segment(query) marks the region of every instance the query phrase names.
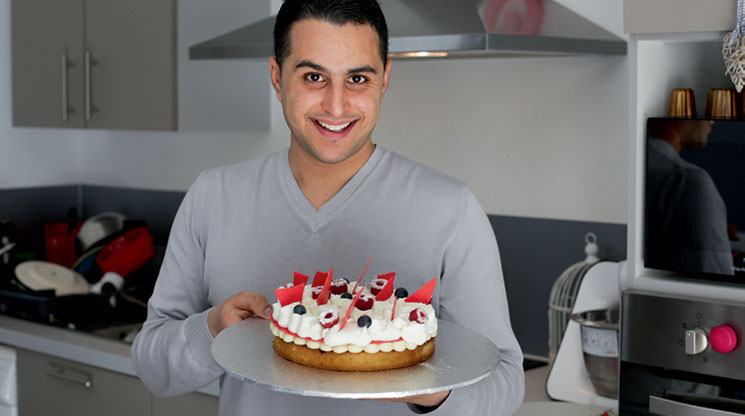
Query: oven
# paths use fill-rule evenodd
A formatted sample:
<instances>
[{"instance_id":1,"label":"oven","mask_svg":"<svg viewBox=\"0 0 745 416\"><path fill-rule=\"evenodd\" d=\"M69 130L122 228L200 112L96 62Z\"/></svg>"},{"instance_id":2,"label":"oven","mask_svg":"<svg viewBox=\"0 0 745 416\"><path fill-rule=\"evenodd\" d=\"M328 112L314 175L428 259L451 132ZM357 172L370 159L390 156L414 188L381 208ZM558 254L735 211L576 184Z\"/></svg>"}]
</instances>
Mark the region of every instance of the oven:
<instances>
[{"instance_id":1,"label":"oven","mask_svg":"<svg viewBox=\"0 0 745 416\"><path fill-rule=\"evenodd\" d=\"M689 296L663 294L638 290L626 290L622 298L620 381L619 392L619 414L624 415L668 415L685 416L689 415L720 416L745 414L745 350L742 345L742 331L745 327L745 302L715 301Z\"/></svg>"}]
</instances>

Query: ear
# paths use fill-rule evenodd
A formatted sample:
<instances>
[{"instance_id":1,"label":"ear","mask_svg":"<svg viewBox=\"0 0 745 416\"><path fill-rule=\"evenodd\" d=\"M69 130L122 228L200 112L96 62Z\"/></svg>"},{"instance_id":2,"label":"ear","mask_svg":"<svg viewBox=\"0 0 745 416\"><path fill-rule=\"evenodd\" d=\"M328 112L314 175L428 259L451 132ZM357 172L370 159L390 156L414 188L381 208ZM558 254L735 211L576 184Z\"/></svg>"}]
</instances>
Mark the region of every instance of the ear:
<instances>
[{"instance_id":1,"label":"ear","mask_svg":"<svg viewBox=\"0 0 745 416\"><path fill-rule=\"evenodd\" d=\"M270 74L272 85L275 91L277 98L280 102L282 101L281 90L281 69L279 64L275 57L271 56L269 61L270 65Z\"/></svg>"},{"instance_id":2,"label":"ear","mask_svg":"<svg viewBox=\"0 0 745 416\"><path fill-rule=\"evenodd\" d=\"M388 86L390 69L392 64L392 61L389 57L386 62L384 73L383 82L383 88L382 90L384 94Z\"/></svg>"}]
</instances>

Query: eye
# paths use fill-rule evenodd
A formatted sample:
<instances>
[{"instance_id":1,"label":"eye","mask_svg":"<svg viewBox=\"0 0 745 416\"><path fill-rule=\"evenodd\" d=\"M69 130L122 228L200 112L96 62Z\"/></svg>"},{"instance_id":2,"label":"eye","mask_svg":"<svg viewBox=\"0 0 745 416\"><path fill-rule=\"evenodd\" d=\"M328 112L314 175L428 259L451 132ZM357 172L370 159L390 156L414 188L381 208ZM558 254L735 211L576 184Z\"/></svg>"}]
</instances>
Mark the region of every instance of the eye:
<instances>
[{"instance_id":1,"label":"eye","mask_svg":"<svg viewBox=\"0 0 745 416\"><path fill-rule=\"evenodd\" d=\"M326 81L322 74L316 73L309 73L305 75L305 80L315 83L322 82Z\"/></svg>"},{"instance_id":2,"label":"eye","mask_svg":"<svg viewBox=\"0 0 745 416\"><path fill-rule=\"evenodd\" d=\"M369 79L365 76L357 74L356 74L354 75L353 75L349 78L349 82L353 84L360 84L364 83Z\"/></svg>"}]
</instances>

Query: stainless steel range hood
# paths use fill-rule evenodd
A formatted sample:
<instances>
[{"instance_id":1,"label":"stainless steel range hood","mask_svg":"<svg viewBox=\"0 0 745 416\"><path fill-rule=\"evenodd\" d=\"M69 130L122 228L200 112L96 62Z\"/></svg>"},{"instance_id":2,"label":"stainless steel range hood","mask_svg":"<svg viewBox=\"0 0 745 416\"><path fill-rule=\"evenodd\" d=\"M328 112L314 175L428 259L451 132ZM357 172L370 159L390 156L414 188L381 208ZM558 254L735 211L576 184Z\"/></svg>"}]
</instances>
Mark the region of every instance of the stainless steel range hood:
<instances>
[{"instance_id":1,"label":"stainless steel range hood","mask_svg":"<svg viewBox=\"0 0 745 416\"><path fill-rule=\"evenodd\" d=\"M468 0L382 0L381 4L386 17L389 30L389 50L391 58L441 58L572 55L579 54L626 55L627 42L551 0L481 0L474 3ZM273 55L273 29L275 17L272 16L188 48L190 59L266 58Z\"/></svg>"}]
</instances>

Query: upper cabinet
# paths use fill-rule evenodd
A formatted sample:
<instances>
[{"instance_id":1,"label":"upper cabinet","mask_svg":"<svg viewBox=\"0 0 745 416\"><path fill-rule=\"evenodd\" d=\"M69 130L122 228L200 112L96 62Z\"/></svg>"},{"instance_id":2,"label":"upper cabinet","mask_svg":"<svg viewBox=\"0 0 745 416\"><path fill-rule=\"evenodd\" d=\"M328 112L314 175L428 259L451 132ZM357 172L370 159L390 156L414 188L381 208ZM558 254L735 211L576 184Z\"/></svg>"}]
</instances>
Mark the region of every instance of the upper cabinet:
<instances>
[{"instance_id":1,"label":"upper cabinet","mask_svg":"<svg viewBox=\"0 0 745 416\"><path fill-rule=\"evenodd\" d=\"M12 0L12 67L13 89L13 125L20 126L120 129L175 130L177 126L177 61L176 0Z\"/></svg>"},{"instance_id":2,"label":"upper cabinet","mask_svg":"<svg viewBox=\"0 0 745 416\"><path fill-rule=\"evenodd\" d=\"M697 32L716 31L730 31L735 27L736 7L736 0L624 0L624 31L629 34L656 33Z\"/></svg>"}]
</instances>

